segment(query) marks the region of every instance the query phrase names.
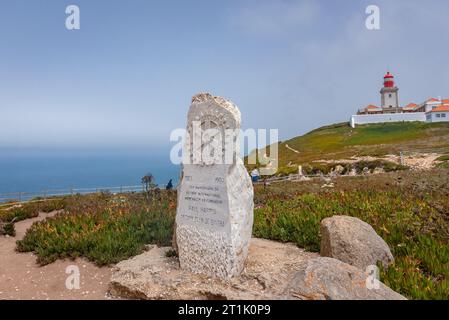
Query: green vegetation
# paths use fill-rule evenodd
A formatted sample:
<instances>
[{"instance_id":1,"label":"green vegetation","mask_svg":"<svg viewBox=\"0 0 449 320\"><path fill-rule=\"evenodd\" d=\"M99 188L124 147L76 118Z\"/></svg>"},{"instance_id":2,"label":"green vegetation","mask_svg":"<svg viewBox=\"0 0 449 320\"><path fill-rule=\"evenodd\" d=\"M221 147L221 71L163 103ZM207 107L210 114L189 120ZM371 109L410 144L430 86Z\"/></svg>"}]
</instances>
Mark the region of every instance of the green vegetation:
<instances>
[{"instance_id":1,"label":"green vegetation","mask_svg":"<svg viewBox=\"0 0 449 320\"><path fill-rule=\"evenodd\" d=\"M442 169L426 172L398 171L380 175L338 178L334 180L334 188L321 188L324 182L320 179L304 182L288 182L274 183L265 188L259 185L255 187L255 209L254 236L285 242L292 242L311 251L320 251L320 223L323 218L335 215L348 215L357 217L372 225L376 231L389 245L395 257L395 264L382 272L381 280L393 289L412 299L449 299L449 185L449 170ZM17 249L22 252L35 252L40 264L47 264L59 258L85 257L99 265L109 265L143 252L146 244L170 245L174 221L176 202L176 192L163 191L150 197L143 194L112 195L102 194L66 198L65 212L32 225L23 240L17 242ZM176 255L173 250L168 255Z\"/></svg>"},{"instance_id":2,"label":"green vegetation","mask_svg":"<svg viewBox=\"0 0 449 320\"><path fill-rule=\"evenodd\" d=\"M389 154L398 154L402 151L447 153L449 149L449 123L403 122L405 123L389 123L365 125L352 128L346 123L337 124L320 128L298 137L279 143L279 163L280 173L284 174L298 165L308 165L314 167L317 160L338 160L364 156L380 157ZM256 165L248 165L248 169L253 169ZM266 153L269 155L269 147ZM292 149L298 151L298 153L291 150Z\"/></svg>"},{"instance_id":3,"label":"green vegetation","mask_svg":"<svg viewBox=\"0 0 449 320\"><path fill-rule=\"evenodd\" d=\"M435 160L441 162L437 164L438 169L439 168L445 169L449 169L449 154L445 154L447 155L440 156L440 157Z\"/></svg>"},{"instance_id":4,"label":"green vegetation","mask_svg":"<svg viewBox=\"0 0 449 320\"><path fill-rule=\"evenodd\" d=\"M436 159L438 161L449 161L449 155L443 155Z\"/></svg>"},{"instance_id":5,"label":"green vegetation","mask_svg":"<svg viewBox=\"0 0 449 320\"><path fill-rule=\"evenodd\" d=\"M382 271L381 280L393 289L412 299L449 299L449 150L449 123L428 124L424 123L393 123L363 126L353 129L344 124L324 127L297 138L279 144L280 168L279 175L286 175L297 172L297 165L301 164L306 174L329 173L339 165L343 168L343 175L353 169L360 173L367 167L370 171L382 167L387 174L334 179L334 188L322 188L323 183L320 179L304 182L287 182L275 183L267 187L256 186L254 236L285 242L292 242L310 251L320 251L320 222L324 218L336 215L348 215L357 217L372 225L376 231L389 245L395 257L395 264ZM37 216L41 212L63 211L55 216L34 224L28 231L23 240L17 242L17 250L21 252L34 252L38 258L38 263L45 265L58 259L84 257L100 266L113 264L143 252L147 244L170 245L172 236L176 207L176 193L170 190L147 193L115 195L106 193L55 198L50 201L40 201L19 205L8 205L0 208L0 221L6 234L14 235L14 222ZM440 168L423 174L403 170L408 168L384 160L362 161L351 163L335 161L356 156L381 156L407 150L445 153L438 159ZM292 152L286 145L300 152ZM173 249L168 255L177 255ZM325 162L317 160L335 160Z\"/></svg>"},{"instance_id":6,"label":"green vegetation","mask_svg":"<svg viewBox=\"0 0 449 320\"><path fill-rule=\"evenodd\" d=\"M449 175L447 171L437 171L423 179L417 174L411 178L399 174L377 177L340 178L336 180L336 187L331 191L322 190L316 182L276 184L267 189L258 187L256 194L256 202L254 236L286 242L292 242L311 251L320 251L320 223L322 219L335 215L347 215L357 217L372 225L376 231L389 245L396 260L394 265L382 272L381 280L393 289L412 299L449 299L449 219L447 215L449 208L448 194L449 188Z\"/></svg>"},{"instance_id":7,"label":"green vegetation","mask_svg":"<svg viewBox=\"0 0 449 320\"><path fill-rule=\"evenodd\" d=\"M445 161L447 162L444 162L437 164L437 168L445 169L449 169L449 161Z\"/></svg>"},{"instance_id":8,"label":"green vegetation","mask_svg":"<svg viewBox=\"0 0 449 320\"><path fill-rule=\"evenodd\" d=\"M8 223L4 223L2 227L2 230L5 235L8 235L14 237L16 234L14 224L14 222L6 222ZM0 235L2 234L1 232Z\"/></svg>"},{"instance_id":9,"label":"green vegetation","mask_svg":"<svg viewBox=\"0 0 449 320\"><path fill-rule=\"evenodd\" d=\"M13 220L16 222L38 216L40 212L48 213L53 211L65 209L67 198L54 198L43 201L42 199L35 199L30 202L8 206L1 208L0 206L0 220L4 222L12 222Z\"/></svg>"},{"instance_id":10,"label":"green vegetation","mask_svg":"<svg viewBox=\"0 0 449 320\"><path fill-rule=\"evenodd\" d=\"M8 235L14 236L15 234L14 223L23 220L36 217L38 216L40 212L48 213L51 212L64 209L66 205L66 198L54 198L48 199L44 201L37 198L31 202L20 204L13 204L0 207L0 222L6 223L6 230Z\"/></svg>"},{"instance_id":11,"label":"green vegetation","mask_svg":"<svg viewBox=\"0 0 449 320\"><path fill-rule=\"evenodd\" d=\"M394 289L414 299L449 299L449 271L448 267L449 251L447 240L443 238L444 232L440 226L449 227L449 223L443 224L444 218L432 207L430 203L422 200L412 199L396 192L354 192L349 194L336 192L322 195L312 194L305 194L288 201L282 200L270 201L267 206L256 210L254 236L288 242L293 242L309 250L319 252L320 242L319 226L322 219L335 215L342 214L357 217L371 224L389 245L396 259L395 265L384 271L382 275L382 281ZM427 228L438 230L441 234L434 232L422 232ZM419 213L415 213L418 207Z\"/></svg>"},{"instance_id":12,"label":"green vegetation","mask_svg":"<svg viewBox=\"0 0 449 320\"><path fill-rule=\"evenodd\" d=\"M101 266L116 263L143 252L146 244L152 243L165 246L170 245L174 220L176 198L173 192L164 192L150 199L142 194L136 194L115 196L110 194L96 194L85 196L76 196L70 199L66 208L67 213L63 213L34 224L28 231L23 240L17 242L17 250L21 252L35 252L38 257L38 263L44 265L52 262L59 258L74 258L83 256Z\"/></svg>"},{"instance_id":13,"label":"green vegetation","mask_svg":"<svg viewBox=\"0 0 449 320\"><path fill-rule=\"evenodd\" d=\"M409 169L407 166L403 166L390 161L382 160L374 160L372 161L360 161L353 163L322 163L316 162L311 164L307 164L303 166L303 173L307 175L315 175L321 173L328 174L335 170L337 166L341 166L344 170L340 174L348 174L351 170L355 170L356 174L362 174L366 167L371 173L377 168L382 168L385 172L389 172L405 170ZM283 172L284 168L280 171Z\"/></svg>"}]
</instances>

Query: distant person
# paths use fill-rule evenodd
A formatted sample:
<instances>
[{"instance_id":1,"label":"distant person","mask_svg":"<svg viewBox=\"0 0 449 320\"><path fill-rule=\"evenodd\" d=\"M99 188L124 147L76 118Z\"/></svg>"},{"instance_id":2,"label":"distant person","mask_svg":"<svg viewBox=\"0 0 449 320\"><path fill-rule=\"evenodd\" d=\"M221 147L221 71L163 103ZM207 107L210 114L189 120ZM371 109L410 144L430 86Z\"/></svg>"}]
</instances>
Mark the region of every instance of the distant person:
<instances>
[{"instance_id":1,"label":"distant person","mask_svg":"<svg viewBox=\"0 0 449 320\"><path fill-rule=\"evenodd\" d=\"M172 190L173 189L173 185L172 180L171 178L166 186L166 190Z\"/></svg>"},{"instance_id":2,"label":"distant person","mask_svg":"<svg viewBox=\"0 0 449 320\"><path fill-rule=\"evenodd\" d=\"M264 185L264 189L268 188L266 187L270 185L270 184L267 179L266 177L263 181Z\"/></svg>"},{"instance_id":3,"label":"distant person","mask_svg":"<svg viewBox=\"0 0 449 320\"><path fill-rule=\"evenodd\" d=\"M255 183L257 183L258 182L260 178L260 174L258 169L256 167L251 173L252 182Z\"/></svg>"}]
</instances>

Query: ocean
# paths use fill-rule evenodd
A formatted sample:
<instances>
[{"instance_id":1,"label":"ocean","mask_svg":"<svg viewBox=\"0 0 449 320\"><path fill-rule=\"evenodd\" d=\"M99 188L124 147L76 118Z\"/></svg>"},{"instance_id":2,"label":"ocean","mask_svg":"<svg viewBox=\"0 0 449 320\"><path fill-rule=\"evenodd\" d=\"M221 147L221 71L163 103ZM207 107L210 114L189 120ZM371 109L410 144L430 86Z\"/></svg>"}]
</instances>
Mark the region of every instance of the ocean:
<instances>
[{"instance_id":1,"label":"ocean","mask_svg":"<svg viewBox=\"0 0 449 320\"><path fill-rule=\"evenodd\" d=\"M141 177L148 173L152 174L160 187L164 187L172 178L175 186L179 179L180 167L170 163L169 152L146 153L133 151L119 152L110 151L106 152L101 151L66 151L56 150L34 151L2 151L0 155L0 194L21 192L36 193L46 190L65 189L118 187L123 186L140 186Z\"/></svg>"}]
</instances>

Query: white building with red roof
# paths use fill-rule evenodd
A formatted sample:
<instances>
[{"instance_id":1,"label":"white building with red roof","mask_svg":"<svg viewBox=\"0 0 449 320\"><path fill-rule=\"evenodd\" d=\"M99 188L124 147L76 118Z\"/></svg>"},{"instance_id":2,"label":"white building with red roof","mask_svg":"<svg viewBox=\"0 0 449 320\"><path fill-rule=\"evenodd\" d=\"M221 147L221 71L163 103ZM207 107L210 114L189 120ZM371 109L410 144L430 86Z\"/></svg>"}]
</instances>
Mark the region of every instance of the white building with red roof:
<instances>
[{"instance_id":1,"label":"white building with red roof","mask_svg":"<svg viewBox=\"0 0 449 320\"><path fill-rule=\"evenodd\" d=\"M384 77L383 87L380 92L381 96L381 107L371 104L359 110L356 115L351 116L350 123L352 127L362 124L389 122L419 121L424 122L440 122L449 121L449 99L431 98L420 104L410 103L400 108L399 101L399 89L395 84L394 76L389 71Z\"/></svg>"},{"instance_id":2,"label":"white building with red roof","mask_svg":"<svg viewBox=\"0 0 449 320\"><path fill-rule=\"evenodd\" d=\"M426 121L429 122L449 122L449 104L445 105L443 104L441 105L436 107L426 113Z\"/></svg>"},{"instance_id":3,"label":"white building with red roof","mask_svg":"<svg viewBox=\"0 0 449 320\"><path fill-rule=\"evenodd\" d=\"M405 112L411 113L412 112L417 112L417 110L419 107L420 106L414 103L410 103L404 107L402 107L402 111Z\"/></svg>"}]
</instances>

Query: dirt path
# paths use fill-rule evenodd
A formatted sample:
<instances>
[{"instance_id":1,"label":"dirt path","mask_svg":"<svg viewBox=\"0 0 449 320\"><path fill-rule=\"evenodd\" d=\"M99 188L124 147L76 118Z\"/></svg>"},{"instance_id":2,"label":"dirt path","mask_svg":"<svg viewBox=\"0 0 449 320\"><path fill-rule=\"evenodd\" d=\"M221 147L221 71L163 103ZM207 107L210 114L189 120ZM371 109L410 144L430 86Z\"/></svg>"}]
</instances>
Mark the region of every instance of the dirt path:
<instances>
[{"instance_id":1,"label":"dirt path","mask_svg":"<svg viewBox=\"0 0 449 320\"><path fill-rule=\"evenodd\" d=\"M15 250L17 240L22 239L26 231L34 222L42 220L55 214L40 214L39 217L19 222L15 224L16 232L16 237L0 237L0 300L5 299L49 300L72 299L80 300L84 299L99 300L108 298L107 292L111 274L111 268L99 268L84 259L78 259L75 261L63 260L59 260L49 265L42 267L36 264L36 256L31 253L17 253ZM69 274L66 274L66 268L73 265L78 267L80 272L80 290L70 290L66 288L66 280Z\"/></svg>"},{"instance_id":2,"label":"dirt path","mask_svg":"<svg viewBox=\"0 0 449 320\"><path fill-rule=\"evenodd\" d=\"M299 151L292 148L287 144L286 143L285 147L290 150L298 154L301 153Z\"/></svg>"}]
</instances>

